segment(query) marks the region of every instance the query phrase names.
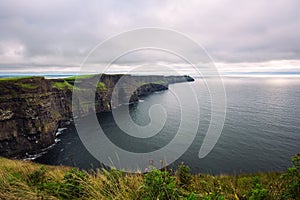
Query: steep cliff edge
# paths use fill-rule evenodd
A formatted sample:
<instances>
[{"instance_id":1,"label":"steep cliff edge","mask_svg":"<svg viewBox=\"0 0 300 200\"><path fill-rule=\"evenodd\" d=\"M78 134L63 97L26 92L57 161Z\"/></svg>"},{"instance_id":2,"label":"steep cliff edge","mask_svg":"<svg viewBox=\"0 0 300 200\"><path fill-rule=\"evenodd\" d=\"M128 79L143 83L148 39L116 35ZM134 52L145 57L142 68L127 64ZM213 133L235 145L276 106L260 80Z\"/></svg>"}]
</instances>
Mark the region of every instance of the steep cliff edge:
<instances>
[{"instance_id":1,"label":"steep cliff edge","mask_svg":"<svg viewBox=\"0 0 300 200\"><path fill-rule=\"evenodd\" d=\"M134 102L138 101L140 96L151 94L153 92L168 89L168 84L177 82L192 81L191 77L174 76L170 77L158 76L142 76L120 75L88 75L90 76L73 77L62 79L46 79L42 77L12 78L0 79L0 156L5 156L9 157L16 156L21 156L27 153L31 153L36 152L54 143L56 131L59 126L63 126L65 122L72 118L72 112L76 112L80 116L86 115L93 110L97 112L110 112L113 107L123 103ZM72 111L72 98L81 98L91 94L91 91L95 96L95 101L91 102L84 102L84 99L79 99L82 103ZM82 97L72 97L72 93L73 89L77 89L84 94ZM89 83L95 80L97 81L96 93L90 88L94 88ZM81 83L82 88L76 88L75 80ZM116 96L116 100L112 101L112 95Z\"/></svg>"},{"instance_id":2,"label":"steep cliff edge","mask_svg":"<svg viewBox=\"0 0 300 200\"><path fill-rule=\"evenodd\" d=\"M55 138L55 132L61 120L65 120L71 117L71 108L68 101L71 96L71 90L64 91L53 88L50 81L45 79L42 77L36 77L32 78L14 79L0 81L0 155L7 156L14 156L44 148L52 144Z\"/></svg>"}]
</instances>

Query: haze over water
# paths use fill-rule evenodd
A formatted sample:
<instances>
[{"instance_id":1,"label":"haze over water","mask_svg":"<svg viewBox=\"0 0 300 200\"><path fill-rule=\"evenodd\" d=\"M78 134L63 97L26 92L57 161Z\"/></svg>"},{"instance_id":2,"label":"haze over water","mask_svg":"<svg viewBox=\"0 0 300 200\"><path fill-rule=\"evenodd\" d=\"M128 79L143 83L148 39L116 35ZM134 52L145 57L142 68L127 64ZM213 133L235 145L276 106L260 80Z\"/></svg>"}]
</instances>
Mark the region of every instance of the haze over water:
<instances>
[{"instance_id":1,"label":"haze over water","mask_svg":"<svg viewBox=\"0 0 300 200\"><path fill-rule=\"evenodd\" d=\"M182 88L184 84L189 84L196 89L198 99L200 107L200 125L195 140L188 150L174 165L183 162L191 167L193 172L232 173L285 170L290 164L290 157L300 151L300 78L277 78L271 77L269 78L223 78L227 99L227 113L223 131L214 149L203 159L198 159L198 153L210 122L210 97L203 80L199 79L191 83L171 84L168 90L153 94L143 98L139 103L130 106L131 117L137 124L144 125L150 122L148 112L151 105L160 104L164 107L168 116L165 126L157 135L148 139L135 139L124 134L115 124L111 113L102 113L98 115L101 126L108 137L117 145L125 149L136 152L145 152L158 149L164 146L173 138L177 131L180 123L180 107L171 90ZM99 162L94 159L83 146L73 126L69 126L59 137L60 141L44 155L36 159L37 163L73 165L86 169L99 166ZM183 109L194 111L194 107L187 107ZM88 128L89 116L84 118ZM179 144L184 146L184 138Z\"/></svg>"}]
</instances>

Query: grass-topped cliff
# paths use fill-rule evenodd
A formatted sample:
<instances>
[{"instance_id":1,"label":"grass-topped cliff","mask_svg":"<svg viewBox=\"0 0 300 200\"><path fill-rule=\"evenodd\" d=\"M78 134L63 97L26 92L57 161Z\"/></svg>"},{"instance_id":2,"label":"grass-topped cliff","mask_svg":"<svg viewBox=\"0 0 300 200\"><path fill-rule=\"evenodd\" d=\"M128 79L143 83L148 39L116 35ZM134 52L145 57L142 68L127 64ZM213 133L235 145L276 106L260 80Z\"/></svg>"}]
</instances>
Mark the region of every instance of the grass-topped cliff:
<instances>
[{"instance_id":1,"label":"grass-topped cliff","mask_svg":"<svg viewBox=\"0 0 300 200\"><path fill-rule=\"evenodd\" d=\"M273 199L300 199L300 156L298 155L292 158L293 166L282 173L277 172L250 174L230 175L220 175L216 176L207 174L197 174L193 175L189 173L189 168L183 164L178 167L177 171L173 172L168 170L158 170L150 168L148 173L144 174L128 174L115 170L108 171L86 172L73 168L61 166L46 166L28 162L12 160L0 158L0 199L156 199L164 200L171 199L187 199L191 200L202 199L208 200L237 199L248 199L252 200Z\"/></svg>"},{"instance_id":2,"label":"grass-topped cliff","mask_svg":"<svg viewBox=\"0 0 300 200\"><path fill-rule=\"evenodd\" d=\"M139 96L148 95L156 91L164 90L168 89L169 83L173 83L194 80L188 76L174 76L170 77L158 76L139 76L116 74L114 75L98 74L92 75L83 75L70 77L62 79L46 79L43 77L28 77L6 78L0 78L0 156L7 156L5 157L17 156L21 157L27 153L35 153L53 144L55 139L55 133L58 127L64 126L64 122L70 120L74 115L79 116L84 116L94 111L98 113L105 112L110 112L112 108L124 103L138 102ZM76 107L72 107L72 101L76 102L80 102ZM72 95L74 91L80 92L80 95ZM112 96L113 92L116 97L112 102ZM96 96L94 100L89 99L92 95ZM96 83L96 91L94 90L95 86ZM122 80L120 85L119 80ZM78 87L77 83L81 84Z\"/></svg>"}]
</instances>

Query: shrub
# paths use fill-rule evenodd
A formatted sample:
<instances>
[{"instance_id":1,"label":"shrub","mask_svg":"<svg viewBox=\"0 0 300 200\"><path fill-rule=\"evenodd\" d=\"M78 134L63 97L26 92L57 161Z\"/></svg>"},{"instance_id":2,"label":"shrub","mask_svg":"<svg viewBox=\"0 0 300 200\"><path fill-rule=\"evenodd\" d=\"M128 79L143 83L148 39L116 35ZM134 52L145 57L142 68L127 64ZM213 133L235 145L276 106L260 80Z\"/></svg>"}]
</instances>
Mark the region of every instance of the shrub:
<instances>
[{"instance_id":1,"label":"shrub","mask_svg":"<svg viewBox=\"0 0 300 200\"><path fill-rule=\"evenodd\" d=\"M249 193L249 200L261 200L265 198L267 194L267 191L263 186L261 182L259 177L258 176L254 176L252 179L252 186L253 184L251 191Z\"/></svg>"},{"instance_id":2,"label":"shrub","mask_svg":"<svg viewBox=\"0 0 300 200\"><path fill-rule=\"evenodd\" d=\"M251 190L251 194L249 198L249 200L261 200L265 198L267 194L267 190L263 188L262 184L256 184L256 186Z\"/></svg>"},{"instance_id":3,"label":"shrub","mask_svg":"<svg viewBox=\"0 0 300 200\"><path fill-rule=\"evenodd\" d=\"M296 155L292 157L292 167L288 168L287 172L284 174L282 176L283 181L287 183L284 187L285 187L285 189L282 195L282 198L285 199L296 199L300 197L300 154L296 154Z\"/></svg>"},{"instance_id":4,"label":"shrub","mask_svg":"<svg viewBox=\"0 0 300 200\"><path fill-rule=\"evenodd\" d=\"M176 188L175 181L175 177L170 175L169 174L166 170L161 171L154 168L151 168L149 172L145 175L144 179L143 192L142 198L145 199L158 199L162 200L167 199L178 199L179 196Z\"/></svg>"},{"instance_id":5,"label":"shrub","mask_svg":"<svg viewBox=\"0 0 300 200\"><path fill-rule=\"evenodd\" d=\"M179 184L181 187L186 188L191 184L191 174L189 173L190 169L188 166L184 165L184 163L181 163L178 167L177 171L177 175L179 183Z\"/></svg>"}]
</instances>

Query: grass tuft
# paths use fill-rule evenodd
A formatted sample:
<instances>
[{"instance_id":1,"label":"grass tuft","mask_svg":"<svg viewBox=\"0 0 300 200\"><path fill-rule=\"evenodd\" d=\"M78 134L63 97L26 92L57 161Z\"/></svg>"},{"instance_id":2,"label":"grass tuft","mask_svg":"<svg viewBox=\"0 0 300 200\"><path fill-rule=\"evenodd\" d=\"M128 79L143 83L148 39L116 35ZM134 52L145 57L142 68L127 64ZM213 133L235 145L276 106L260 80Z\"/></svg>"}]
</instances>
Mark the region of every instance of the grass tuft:
<instances>
[{"instance_id":1,"label":"grass tuft","mask_svg":"<svg viewBox=\"0 0 300 200\"><path fill-rule=\"evenodd\" d=\"M115 169L98 171L90 173L73 168L61 166L47 166L25 161L12 160L4 158L0 158L0 199L158 199L162 200L167 199L184 199L189 200L204 199L208 200L237 199L248 199L252 200L273 199L299 199L300 195L300 155L298 154L292 158L293 164L286 172L280 173L276 172L252 174L230 175L222 175L216 176L208 174L197 174L193 175L189 173L189 168L183 164L178 166L178 170L174 173L170 170L166 169L160 170L150 167L150 171L145 174L128 174Z\"/></svg>"},{"instance_id":2,"label":"grass tuft","mask_svg":"<svg viewBox=\"0 0 300 200\"><path fill-rule=\"evenodd\" d=\"M73 88L73 86L69 83L66 81L59 82L57 81L58 82L53 82L52 85L53 88L56 88L61 90L66 89L72 90Z\"/></svg>"}]
</instances>

